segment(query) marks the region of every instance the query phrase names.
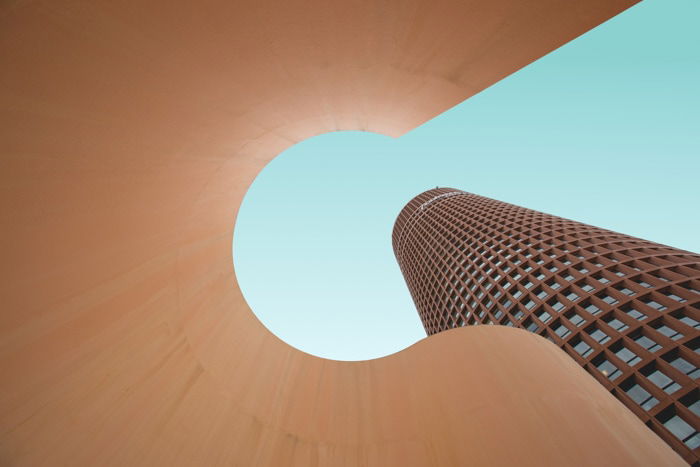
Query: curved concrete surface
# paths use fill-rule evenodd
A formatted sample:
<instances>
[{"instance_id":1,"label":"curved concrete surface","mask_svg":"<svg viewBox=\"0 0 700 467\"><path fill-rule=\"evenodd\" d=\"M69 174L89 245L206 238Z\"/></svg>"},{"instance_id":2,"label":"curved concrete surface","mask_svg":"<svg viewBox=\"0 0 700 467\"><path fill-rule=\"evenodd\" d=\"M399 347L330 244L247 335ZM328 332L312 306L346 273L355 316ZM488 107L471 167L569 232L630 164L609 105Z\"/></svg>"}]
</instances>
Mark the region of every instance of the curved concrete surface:
<instances>
[{"instance_id":1,"label":"curved concrete surface","mask_svg":"<svg viewBox=\"0 0 700 467\"><path fill-rule=\"evenodd\" d=\"M676 455L568 357L548 342L520 331L491 328L463 329L435 336L393 356L366 362L334 362L303 354L275 338L253 316L236 285L230 252L235 213L250 182L267 161L297 141L331 130L367 130L397 136L436 115L633 4L634 0L608 0L323 2L123 1L17 0L4 3L0 15L0 65L3 251L0 327L0 465L480 465L682 465Z\"/></svg>"}]
</instances>

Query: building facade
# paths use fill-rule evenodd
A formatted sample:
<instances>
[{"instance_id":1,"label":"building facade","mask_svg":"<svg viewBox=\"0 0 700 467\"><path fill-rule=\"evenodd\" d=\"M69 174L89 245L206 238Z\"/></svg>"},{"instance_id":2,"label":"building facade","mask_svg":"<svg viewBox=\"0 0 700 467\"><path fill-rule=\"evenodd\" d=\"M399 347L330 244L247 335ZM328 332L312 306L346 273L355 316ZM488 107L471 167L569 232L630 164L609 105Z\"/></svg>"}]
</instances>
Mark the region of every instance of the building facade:
<instances>
[{"instance_id":1,"label":"building facade","mask_svg":"<svg viewBox=\"0 0 700 467\"><path fill-rule=\"evenodd\" d=\"M467 325L494 324L523 328L547 338L564 350L692 465L700 464L700 386L700 255L454 189L440 187L420 194L407 204L397 218L392 235L393 249L428 335Z\"/></svg>"}]
</instances>

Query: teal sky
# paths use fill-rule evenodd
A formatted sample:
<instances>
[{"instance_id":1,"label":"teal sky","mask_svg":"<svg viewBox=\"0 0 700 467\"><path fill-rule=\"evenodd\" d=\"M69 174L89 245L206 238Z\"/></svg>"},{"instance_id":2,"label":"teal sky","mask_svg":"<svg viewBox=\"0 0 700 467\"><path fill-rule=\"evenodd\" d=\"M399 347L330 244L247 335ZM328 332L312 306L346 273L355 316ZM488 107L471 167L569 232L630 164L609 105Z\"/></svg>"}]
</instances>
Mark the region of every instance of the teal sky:
<instances>
[{"instance_id":1,"label":"teal sky","mask_svg":"<svg viewBox=\"0 0 700 467\"><path fill-rule=\"evenodd\" d=\"M234 264L244 296L262 323L293 347L318 356L340 360L364 360L394 353L426 336L391 249L391 229L400 209L415 195L434 186L448 186L696 252L700 251L700 4L695 0L646 0L398 139L362 132L328 133L299 143L274 159L258 176L244 199L235 227Z\"/></svg>"}]
</instances>

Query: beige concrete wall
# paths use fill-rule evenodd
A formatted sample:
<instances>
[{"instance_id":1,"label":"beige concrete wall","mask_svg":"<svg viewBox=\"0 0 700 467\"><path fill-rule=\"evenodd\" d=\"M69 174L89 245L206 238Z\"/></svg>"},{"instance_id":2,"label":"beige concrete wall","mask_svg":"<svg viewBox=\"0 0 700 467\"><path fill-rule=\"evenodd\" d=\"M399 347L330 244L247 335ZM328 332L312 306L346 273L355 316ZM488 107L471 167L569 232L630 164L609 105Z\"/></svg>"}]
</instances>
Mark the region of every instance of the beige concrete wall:
<instances>
[{"instance_id":1,"label":"beige concrete wall","mask_svg":"<svg viewBox=\"0 0 700 467\"><path fill-rule=\"evenodd\" d=\"M0 14L0 168L2 239L0 299L0 465L52 466L139 465L675 465L680 459L557 348L534 336L507 329L464 329L429 338L393 356L367 362L333 362L303 354L275 338L254 317L237 288L231 257L232 232L238 205L256 173L280 151L312 135L335 130L366 130L397 136L427 120L633 4L634 0L560 0L287 2L219 1L16 0L2 3Z\"/></svg>"}]
</instances>

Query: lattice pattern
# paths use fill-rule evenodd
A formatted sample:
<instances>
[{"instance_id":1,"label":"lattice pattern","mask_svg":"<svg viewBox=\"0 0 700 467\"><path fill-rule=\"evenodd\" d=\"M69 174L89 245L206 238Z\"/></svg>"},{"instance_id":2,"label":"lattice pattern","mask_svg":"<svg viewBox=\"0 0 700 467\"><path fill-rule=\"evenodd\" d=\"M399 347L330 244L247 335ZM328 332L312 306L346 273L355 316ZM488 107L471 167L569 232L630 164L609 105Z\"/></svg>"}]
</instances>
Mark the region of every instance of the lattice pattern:
<instances>
[{"instance_id":1,"label":"lattice pattern","mask_svg":"<svg viewBox=\"0 0 700 467\"><path fill-rule=\"evenodd\" d=\"M700 387L700 255L449 188L439 188L425 192L410 201L397 218L392 239L395 253L428 335L463 325L494 324L520 327L546 337L566 351L690 463L700 465Z\"/></svg>"}]
</instances>

